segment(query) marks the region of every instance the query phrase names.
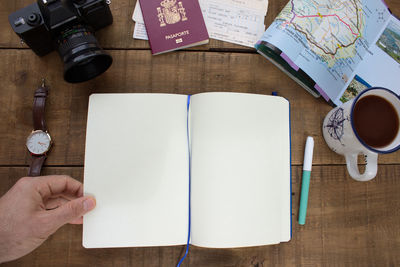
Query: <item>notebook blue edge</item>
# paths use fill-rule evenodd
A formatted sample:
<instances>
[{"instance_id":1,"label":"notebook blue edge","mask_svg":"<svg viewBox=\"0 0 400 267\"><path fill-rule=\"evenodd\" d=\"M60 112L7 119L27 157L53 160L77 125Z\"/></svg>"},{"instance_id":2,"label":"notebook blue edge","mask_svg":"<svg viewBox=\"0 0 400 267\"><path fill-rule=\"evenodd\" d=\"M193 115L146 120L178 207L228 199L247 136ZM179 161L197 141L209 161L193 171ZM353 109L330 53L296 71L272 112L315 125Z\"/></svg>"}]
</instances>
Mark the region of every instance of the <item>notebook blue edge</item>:
<instances>
[{"instance_id":1,"label":"notebook blue edge","mask_svg":"<svg viewBox=\"0 0 400 267\"><path fill-rule=\"evenodd\" d=\"M289 104L289 135L290 157L289 161L290 163L290 178L289 176L290 182L290 237L292 240L292 182L291 184L292 176L292 171L291 167L292 163L292 155L291 136L291 107L290 102L287 98L287 100Z\"/></svg>"}]
</instances>

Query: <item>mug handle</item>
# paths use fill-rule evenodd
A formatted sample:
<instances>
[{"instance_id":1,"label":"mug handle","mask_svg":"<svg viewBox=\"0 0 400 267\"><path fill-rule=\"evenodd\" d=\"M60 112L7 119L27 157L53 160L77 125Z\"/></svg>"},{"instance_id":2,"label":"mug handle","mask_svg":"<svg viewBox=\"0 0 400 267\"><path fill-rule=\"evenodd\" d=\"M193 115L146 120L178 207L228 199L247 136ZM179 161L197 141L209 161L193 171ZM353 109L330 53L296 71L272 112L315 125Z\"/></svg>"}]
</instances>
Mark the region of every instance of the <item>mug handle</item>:
<instances>
[{"instance_id":1,"label":"mug handle","mask_svg":"<svg viewBox=\"0 0 400 267\"><path fill-rule=\"evenodd\" d=\"M377 162L378 154L373 152L362 152L364 155L366 159L366 168L364 173L362 174L359 173L358 164L358 154L347 154L345 155L347 167L349 173L352 178L358 181L368 181L372 179L376 176L377 172Z\"/></svg>"}]
</instances>

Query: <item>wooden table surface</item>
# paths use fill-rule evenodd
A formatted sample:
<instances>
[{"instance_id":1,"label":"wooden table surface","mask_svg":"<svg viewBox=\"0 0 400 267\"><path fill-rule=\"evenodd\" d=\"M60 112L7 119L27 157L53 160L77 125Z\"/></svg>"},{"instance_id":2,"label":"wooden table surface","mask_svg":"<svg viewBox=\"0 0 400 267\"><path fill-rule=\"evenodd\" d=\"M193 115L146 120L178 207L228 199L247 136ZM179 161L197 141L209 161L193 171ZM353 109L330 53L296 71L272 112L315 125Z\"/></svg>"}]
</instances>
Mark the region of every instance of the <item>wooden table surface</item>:
<instances>
[{"instance_id":1,"label":"wooden table surface","mask_svg":"<svg viewBox=\"0 0 400 267\"><path fill-rule=\"evenodd\" d=\"M1 82L0 117L0 196L4 193L21 177L26 175L30 158L25 146L26 137L32 129L32 111L33 93L44 76L51 89L46 112L48 125L55 144L43 170L44 174L66 174L83 181L84 153L88 98L91 93L145 92L193 94L210 91L225 91L270 94L273 90L290 100L292 109L292 172L293 237L290 242L272 246L230 249L208 249L191 246L189 256L182 266L394 266L400 266L400 152L379 156L378 175L373 181L363 183L352 180L347 173L344 159L329 150L322 137L321 127L324 116L332 108L322 100L314 98L283 73L252 49L224 42L213 40L207 45L153 57L150 52L148 42L132 39L134 23L130 20L136 0L113 0L111 6L115 24L98 32L97 36L101 45L113 56L114 62L111 68L103 75L91 81L75 85L66 83L62 77L63 65L56 51L40 59L20 41L7 22L9 14L30 4L34 0L0 0L0 78ZM82 226L67 225L63 227L32 253L16 261L8 263L3 266L175 266L183 251L185 246L141 248L101 249L84 249L81 244ZM314 162L306 226L298 226L297 221L304 143L308 134L315 137ZM284 6L288 0L270 0L266 21L268 26ZM396 0L386 0L393 13L400 16L400 2Z\"/></svg>"}]
</instances>

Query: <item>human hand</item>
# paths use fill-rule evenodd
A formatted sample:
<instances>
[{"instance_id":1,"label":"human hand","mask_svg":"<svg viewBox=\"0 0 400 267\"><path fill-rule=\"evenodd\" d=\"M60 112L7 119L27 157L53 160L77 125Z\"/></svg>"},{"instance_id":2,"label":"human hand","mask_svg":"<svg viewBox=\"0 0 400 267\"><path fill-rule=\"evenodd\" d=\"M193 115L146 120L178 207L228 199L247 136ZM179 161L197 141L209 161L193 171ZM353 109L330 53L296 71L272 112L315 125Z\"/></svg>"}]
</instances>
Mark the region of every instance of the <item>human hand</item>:
<instances>
[{"instance_id":1,"label":"human hand","mask_svg":"<svg viewBox=\"0 0 400 267\"><path fill-rule=\"evenodd\" d=\"M94 208L96 204L94 197L83 197L83 185L78 181L68 176L54 176L30 177L25 177L20 179L0 200L0 263L13 260L23 256L29 253L39 246L52 234L59 228L67 223L76 224L82 224L84 214Z\"/></svg>"}]
</instances>

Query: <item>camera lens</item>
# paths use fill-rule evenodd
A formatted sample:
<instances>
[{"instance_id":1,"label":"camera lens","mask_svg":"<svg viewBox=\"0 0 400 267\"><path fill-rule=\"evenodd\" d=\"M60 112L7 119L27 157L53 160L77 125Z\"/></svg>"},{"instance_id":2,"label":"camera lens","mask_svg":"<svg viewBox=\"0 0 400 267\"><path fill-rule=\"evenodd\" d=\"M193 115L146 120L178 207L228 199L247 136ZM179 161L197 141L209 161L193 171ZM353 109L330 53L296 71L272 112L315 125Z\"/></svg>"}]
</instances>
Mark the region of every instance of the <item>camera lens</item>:
<instances>
[{"instance_id":1,"label":"camera lens","mask_svg":"<svg viewBox=\"0 0 400 267\"><path fill-rule=\"evenodd\" d=\"M82 25L77 25L67 30L62 32L58 41L59 46L58 51L64 62L64 78L67 82L76 83L87 81L105 72L112 64L112 57L102 50L92 32L86 27Z\"/></svg>"}]
</instances>

